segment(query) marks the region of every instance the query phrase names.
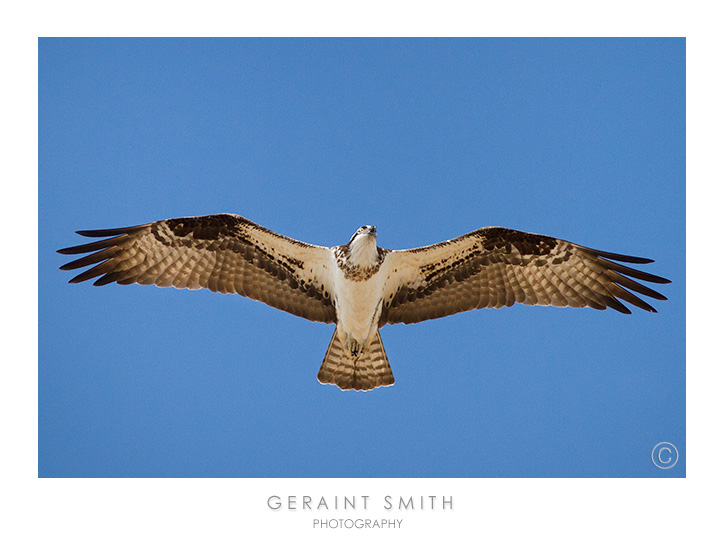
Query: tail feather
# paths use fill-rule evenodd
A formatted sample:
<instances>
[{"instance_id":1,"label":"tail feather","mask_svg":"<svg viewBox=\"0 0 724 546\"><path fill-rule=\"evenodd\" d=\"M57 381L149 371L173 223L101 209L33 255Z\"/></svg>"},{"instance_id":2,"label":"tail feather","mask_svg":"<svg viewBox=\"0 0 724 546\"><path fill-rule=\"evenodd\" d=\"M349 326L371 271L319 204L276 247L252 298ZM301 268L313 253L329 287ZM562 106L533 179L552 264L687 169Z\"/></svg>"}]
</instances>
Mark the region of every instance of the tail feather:
<instances>
[{"instance_id":1,"label":"tail feather","mask_svg":"<svg viewBox=\"0 0 724 546\"><path fill-rule=\"evenodd\" d=\"M378 331L371 343L356 360L345 353L340 340L335 330L317 377L320 383L335 384L342 390L370 390L380 386L388 386L394 384L394 378Z\"/></svg>"}]
</instances>

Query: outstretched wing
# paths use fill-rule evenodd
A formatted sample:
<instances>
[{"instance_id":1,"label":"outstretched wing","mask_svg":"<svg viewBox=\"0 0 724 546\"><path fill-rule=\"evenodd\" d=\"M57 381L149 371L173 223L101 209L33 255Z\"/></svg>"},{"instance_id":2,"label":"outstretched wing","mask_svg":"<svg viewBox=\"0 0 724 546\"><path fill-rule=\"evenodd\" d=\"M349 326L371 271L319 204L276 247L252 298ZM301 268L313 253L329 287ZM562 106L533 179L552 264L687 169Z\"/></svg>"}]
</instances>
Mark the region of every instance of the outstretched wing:
<instances>
[{"instance_id":1,"label":"outstretched wing","mask_svg":"<svg viewBox=\"0 0 724 546\"><path fill-rule=\"evenodd\" d=\"M655 283L669 283L669 280L622 265L616 262L644 264L654 260L598 251L556 238L498 227L487 227L439 244L414 249L389 252L386 257L389 278L386 285L384 306L380 320L380 326L386 323L413 323L478 308L510 306L517 302L530 305L547 305L603 309L610 307L625 314L631 312L619 299L651 312L656 310L632 292L638 293L658 300L667 300L664 296L629 277Z\"/></svg>"},{"instance_id":2,"label":"outstretched wing","mask_svg":"<svg viewBox=\"0 0 724 546\"><path fill-rule=\"evenodd\" d=\"M127 228L76 232L87 237L111 237L100 241L59 250L60 254L91 254L62 266L63 271L95 265L70 280L74 283L100 277L93 284L104 285L113 282L121 284L151 284L193 289L206 288L216 292L240 294L309 320L331 323L336 322L336 313L331 301L328 265L331 259L331 250L325 247L310 245L275 233L237 215L220 214L207 216L169 219Z\"/></svg>"}]
</instances>

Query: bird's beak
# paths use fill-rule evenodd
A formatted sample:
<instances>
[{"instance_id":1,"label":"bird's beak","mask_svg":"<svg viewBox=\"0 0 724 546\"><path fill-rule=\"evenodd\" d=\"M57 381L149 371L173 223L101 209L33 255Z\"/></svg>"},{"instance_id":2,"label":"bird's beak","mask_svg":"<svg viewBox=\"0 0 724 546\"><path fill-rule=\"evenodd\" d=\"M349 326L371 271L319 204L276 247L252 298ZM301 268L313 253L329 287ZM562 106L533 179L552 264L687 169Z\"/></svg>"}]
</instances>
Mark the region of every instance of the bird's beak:
<instances>
[{"instance_id":1,"label":"bird's beak","mask_svg":"<svg viewBox=\"0 0 724 546\"><path fill-rule=\"evenodd\" d=\"M371 235L377 235L376 226L371 226L367 229L367 233Z\"/></svg>"}]
</instances>

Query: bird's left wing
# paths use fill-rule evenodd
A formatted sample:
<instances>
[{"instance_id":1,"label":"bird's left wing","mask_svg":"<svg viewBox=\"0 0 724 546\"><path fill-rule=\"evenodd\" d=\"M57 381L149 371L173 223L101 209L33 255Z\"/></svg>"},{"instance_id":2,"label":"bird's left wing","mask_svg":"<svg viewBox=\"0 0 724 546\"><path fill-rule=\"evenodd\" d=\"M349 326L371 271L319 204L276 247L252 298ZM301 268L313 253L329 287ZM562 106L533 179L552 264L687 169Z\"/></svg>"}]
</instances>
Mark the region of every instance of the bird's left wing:
<instances>
[{"instance_id":1,"label":"bird's left wing","mask_svg":"<svg viewBox=\"0 0 724 546\"><path fill-rule=\"evenodd\" d=\"M653 260L594 250L556 238L498 227L480 229L452 240L421 248L389 252L385 257L387 277L384 304L379 324L392 323L413 323L478 308L509 306L517 302L530 305L549 305L603 309L610 307L624 313L631 313L621 300L651 312L656 310L631 291L659 300L666 300L664 296L629 277L655 283L669 283L666 279L634 269L616 262L644 264Z\"/></svg>"},{"instance_id":2,"label":"bird's left wing","mask_svg":"<svg viewBox=\"0 0 724 546\"><path fill-rule=\"evenodd\" d=\"M336 322L336 312L331 300L328 266L332 256L330 248L307 244L275 233L237 215L219 214L207 216L176 218L125 228L77 232L87 237L109 237L103 240L60 250L60 254L91 254L62 266L63 271L95 265L69 281L80 282L97 277L95 286L115 282L121 284L151 284L193 289L205 288L221 293L236 293L310 320L331 323Z\"/></svg>"}]
</instances>

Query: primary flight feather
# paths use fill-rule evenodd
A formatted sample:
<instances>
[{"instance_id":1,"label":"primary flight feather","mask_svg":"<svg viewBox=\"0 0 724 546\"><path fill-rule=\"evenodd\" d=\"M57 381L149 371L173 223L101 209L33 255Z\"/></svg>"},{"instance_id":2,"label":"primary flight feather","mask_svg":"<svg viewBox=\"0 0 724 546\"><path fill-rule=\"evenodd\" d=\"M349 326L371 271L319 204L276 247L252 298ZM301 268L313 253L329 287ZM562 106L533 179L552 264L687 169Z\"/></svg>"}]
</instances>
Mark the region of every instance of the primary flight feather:
<instances>
[{"instance_id":1,"label":"primary flight feather","mask_svg":"<svg viewBox=\"0 0 724 546\"><path fill-rule=\"evenodd\" d=\"M361 226L347 244L333 247L315 246L280 235L237 215L219 214L207 216L175 218L127 228L76 232L86 237L100 237L105 239L57 251L62 254L90 254L62 266L63 271L92 266L69 281L75 283L97 278L94 285L139 283L240 294L309 320L337 324L317 378L345 389L366 390L395 383L378 330L387 323L414 323L479 308L509 306L516 303L605 309L609 307L623 313L631 313L621 300L652 313L656 310L634 293L664 301L666 297L633 279L654 283L667 283L671 281L618 263L648 264L654 260L599 251L556 238L498 227L486 227L442 243L408 250L389 250L377 247L375 226Z\"/></svg>"}]
</instances>

